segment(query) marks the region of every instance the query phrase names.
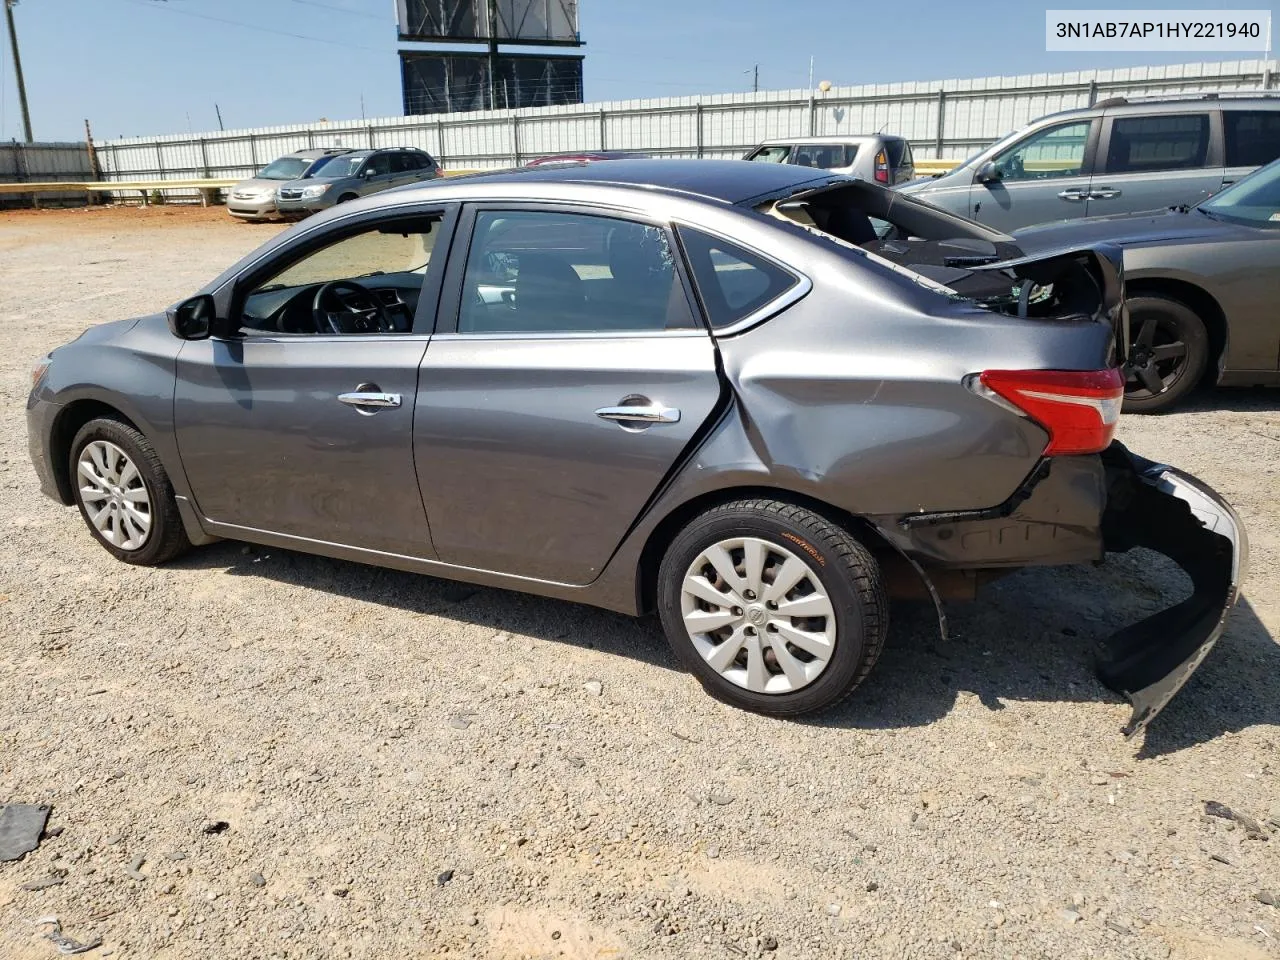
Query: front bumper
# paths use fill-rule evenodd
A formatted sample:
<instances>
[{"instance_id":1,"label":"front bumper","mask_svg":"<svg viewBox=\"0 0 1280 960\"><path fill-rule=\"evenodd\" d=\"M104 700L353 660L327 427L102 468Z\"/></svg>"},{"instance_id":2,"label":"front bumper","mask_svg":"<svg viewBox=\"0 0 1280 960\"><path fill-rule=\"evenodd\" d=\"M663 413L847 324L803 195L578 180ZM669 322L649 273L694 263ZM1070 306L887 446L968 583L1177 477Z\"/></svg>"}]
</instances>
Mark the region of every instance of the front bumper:
<instances>
[{"instance_id":1,"label":"front bumper","mask_svg":"<svg viewBox=\"0 0 1280 960\"><path fill-rule=\"evenodd\" d=\"M272 218L276 216L276 201L274 197L263 199L237 199L233 193L227 200L227 210L232 216L243 219L259 220Z\"/></svg>"},{"instance_id":2,"label":"front bumper","mask_svg":"<svg viewBox=\"0 0 1280 960\"><path fill-rule=\"evenodd\" d=\"M59 489L49 455L52 445L52 437L55 420L62 408L59 404L38 398L32 395L27 402L27 422L29 455L43 494L61 503L66 503Z\"/></svg>"},{"instance_id":3,"label":"front bumper","mask_svg":"<svg viewBox=\"0 0 1280 960\"><path fill-rule=\"evenodd\" d=\"M1134 710L1124 732L1129 738L1147 726L1185 684L1221 636L1247 570L1248 546L1243 526L1231 507L1205 483L1166 465L1155 463L1134 455L1117 442L1101 456L1108 472L1108 499L1101 526L1106 550L1121 552L1140 546L1167 555L1192 579L1192 596L1112 635L1098 645L1097 672L1103 683L1128 698Z\"/></svg>"},{"instance_id":4,"label":"front bumper","mask_svg":"<svg viewBox=\"0 0 1280 960\"><path fill-rule=\"evenodd\" d=\"M332 189L318 197L302 199L292 199L276 198L274 208L279 214L287 216L289 215L308 214L329 208L335 204Z\"/></svg>"}]
</instances>

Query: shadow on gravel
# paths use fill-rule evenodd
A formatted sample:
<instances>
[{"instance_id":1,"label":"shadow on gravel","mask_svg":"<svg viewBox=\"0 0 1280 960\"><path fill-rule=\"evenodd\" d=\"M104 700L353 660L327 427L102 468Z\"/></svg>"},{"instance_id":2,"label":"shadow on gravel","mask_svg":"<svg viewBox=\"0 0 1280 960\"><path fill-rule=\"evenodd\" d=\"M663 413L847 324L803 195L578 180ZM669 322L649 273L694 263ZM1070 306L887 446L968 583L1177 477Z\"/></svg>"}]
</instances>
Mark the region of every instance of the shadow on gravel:
<instances>
[{"instance_id":1,"label":"shadow on gravel","mask_svg":"<svg viewBox=\"0 0 1280 960\"><path fill-rule=\"evenodd\" d=\"M927 725L948 715L962 692L975 694L990 711L1003 710L1005 701L1124 703L1115 713L1117 739L1129 706L1097 680L1092 671L1092 644L1117 629L1175 603L1189 591L1189 582L1174 564L1158 554L1136 549L1099 567L1046 568L1021 571L987 587L975 602L947 604L951 637L941 641L931 605L915 603L895 604L887 645L878 665L858 693L830 712L792 722L853 729L909 728ZM275 549L222 543L196 550L173 565L193 569L217 569L236 576L265 577L286 584L546 640L579 645L673 670L680 669L655 623L576 604ZM1243 598L1232 613L1225 633L1200 669L1147 731L1138 758L1161 756L1257 725L1280 725L1280 647Z\"/></svg>"},{"instance_id":2,"label":"shadow on gravel","mask_svg":"<svg viewBox=\"0 0 1280 960\"><path fill-rule=\"evenodd\" d=\"M673 670L681 669L659 632L646 621L587 606L503 590L272 548L252 546L226 541L197 549L169 565L176 568L218 570L234 576L264 577L282 583L421 614L433 615L544 640L570 643Z\"/></svg>"},{"instance_id":3,"label":"shadow on gravel","mask_svg":"<svg viewBox=\"0 0 1280 960\"><path fill-rule=\"evenodd\" d=\"M1173 410L1174 414L1205 412L1266 412L1280 410L1280 388L1252 387L1248 388L1201 388L1196 390Z\"/></svg>"}]
</instances>

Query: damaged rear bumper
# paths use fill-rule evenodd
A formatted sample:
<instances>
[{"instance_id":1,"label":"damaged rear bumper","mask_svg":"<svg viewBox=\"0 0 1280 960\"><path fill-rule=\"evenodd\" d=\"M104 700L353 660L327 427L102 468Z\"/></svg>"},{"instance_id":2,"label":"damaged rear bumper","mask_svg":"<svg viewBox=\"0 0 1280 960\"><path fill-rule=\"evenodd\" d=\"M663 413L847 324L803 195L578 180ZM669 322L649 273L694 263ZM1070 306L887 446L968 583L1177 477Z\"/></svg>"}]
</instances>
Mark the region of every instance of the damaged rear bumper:
<instances>
[{"instance_id":1,"label":"damaged rear bumper","mask_svg":"<svg viewBox=\"0 0 1280 960\"><path fill-rule=\"evenodd\" d=\"M1186 683L1222 635L1231 608L1235 605L1247 566L1248 544L1242 524L1230 506L1205 483L1166 465L1155 463L1134 455L1121 444L1115 442L1102 456L1108 481L1107 502L1101 526L1106 550L1121 552L1142 546L1167 556L1186 572L1192 583L1192 596L1112 635L1098 645L1097 672L1103 683L1128 698L1134 710L1123 732L1130 738L1145 727Z\"/></svg>"},{"instance_id":2,"label":"damaged rear bumper","mask_svg":"<svg viewBox=\"0 0 1280 960\"><path fill-rule=\"evenodd\" d=\"M1123 732L1131 738L1151 722L1198 668L1222 634L1229 612L1236 602L1247 565L1247 543L1243 527L1231 507L1206 484L1171 467L1139 458L1117 441L1100 455L1046 459L1007 502L985 511L869 518L890 543L911 563L934 599L944 637L947 625L940 594L928 572L964 570L990 572L1028 566L1097 562L1108 552L1124 552L1140 546L1170 557L1190 578L1193 592L1186 600L1119 631L1098 644L1096 667L1100 681L1129 700L1134 710Z\"/></svg>"}]
</instances>

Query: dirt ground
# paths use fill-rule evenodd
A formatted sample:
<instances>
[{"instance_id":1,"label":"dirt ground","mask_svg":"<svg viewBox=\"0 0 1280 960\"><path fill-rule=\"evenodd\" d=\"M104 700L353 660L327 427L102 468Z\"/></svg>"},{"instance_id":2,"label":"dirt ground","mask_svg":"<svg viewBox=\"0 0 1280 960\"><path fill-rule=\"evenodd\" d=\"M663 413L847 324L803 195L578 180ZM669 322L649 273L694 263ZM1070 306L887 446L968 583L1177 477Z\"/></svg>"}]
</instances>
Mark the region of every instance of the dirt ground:
<instances>
[{"instance_id":1,"label":"dirt ground","mask_svg":"<svg viewBox=\"0 0 1280 960\"><path fill-rule=\"evenodd\" d=\"M76 513L41 497L27 458L23 409L32 361L93 323L156 310L190 292L281 228L233 223L223 210L164 208L0 213L0 526L0 801L52 804L51 835L19 863L0 863L0 958L24 960L57 956L32 921L54 915L78 942L102 941L88 958L440 957L541 958L1127 957L1190 960L1280 958L1280 609L1277 471L1280 466L1280 391L1216 391L1168 417L1124 419L1120 436L1140 453L1199 475L1235 504L1251 535L1252 569L1224 639L1172 706L1134 743L1119 736L1129 709L1092 677L1090 643L1168 601L1182 582L1158 557L1126 554L1100 568L1024 572L993 585L977 604L951 605L953 639L939 642L928 608L895 606L887 652L863 690L834 713L801 722L764 719L719 705L677 668L654 624L572 605L296 554L220 542L157 571L120 565L90 539ZM1214 799L1261 822L1262 835L1204 812Z\"/></svg>"}]
</instances>

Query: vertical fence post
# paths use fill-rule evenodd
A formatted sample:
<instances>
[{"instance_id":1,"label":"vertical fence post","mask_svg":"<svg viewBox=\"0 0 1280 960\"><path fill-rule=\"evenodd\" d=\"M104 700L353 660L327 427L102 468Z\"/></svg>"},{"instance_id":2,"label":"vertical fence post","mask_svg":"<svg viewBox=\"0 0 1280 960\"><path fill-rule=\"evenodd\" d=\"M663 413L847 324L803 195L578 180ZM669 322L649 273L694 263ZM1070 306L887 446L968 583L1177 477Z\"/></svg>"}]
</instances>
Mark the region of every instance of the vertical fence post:
<instances>
[{"instance_id":1,"label":"vertical fence post","mask_svg":"<svg viewBox=\"0 0 1280 960\"><path fill-rule=\"evenodd\" d=\"M940 159L944 148L945 132L945 116L946 94L941 88L938 92L938 114L936 135L935 142L935 159Z\"/></svg>"},{"instance_id":2,"label":"vertical fence post","mask_svg":"<svg viewBox=\"0 0 1280 960\"><path fill-rule=\"evenodd\" d=\"M816 125L816 99L811 90L808 100L808 113L807 136L817 136Z\"/></svg>"},{"instance_id":3,"label":"vertical fence post","mask_svg":"<svg viewBox=\"0 0 1280 960\"><path fill-rule=\"evenodd\" d=\"M436 156L437 163L442 166L445 164L445 157L446 153L445 146L445 128L443 119L437 116L436 123L436 128L438 143L438 148Z\"/></svg>"},{"instance_id":4,"label":"vertical fence post","mask_svg":"<svg viewBox=\"0 0 1280 960\"><path fill-rule=\"evenodd\" d=\"M1096 79L1094 79L1089 81L1088 90L1088 96L1087 105L1092 108L1097 103L1098 85Z\"/></svg>"},{"instance_id":5,"label":"vertical fence post","mask_svg":"<svg viewBox=\"0 0 1280 960\"><path fill-rule=\"evenodd\" d=\"M607 143L606 138L606 110L602 107L599 112L599 149L603 152L606 148Z\"/></svg>"},{"instance_id":6,"label":"vertical fence post","mask_svg":"<svg viewBox=\"0 0 1280 960\"><path fill-rule=\"evenodd\" d=\"M250 134L248 140L250 151L251 163L255 173L258 168L259 164L256 146L256 139L254 135Z\"/></svg>"},{"instance_id":7,"label":"vertical fence post","mask_svg":"<svg viewBox=\"0 0 1280 960\"><path fill-rule=\"evenodd\" d=\"M308 148L314 148L315 144L314 131L312 128L308 127L306 131Z\"/></svg>"},{"instance_id":8,"label":"vertical fence post","mask_svg":"<svg viewBox=\"0 0 1280 960\"><path fill-rule=\"evenodd\" d=\"M513 165L518 167L521 163L521 154L519 140L519 129L518 116L513 112L511 115L511 131L513 155Z\"/></svg>"},{"instance_id":9,"label":"vertical fence post","mask_svg":"<svg viewBox=\"0 0 1280 960\"><path fill-rule=\"evenodd\" d=\"M368 144L370 149L376 148L374 129L373 125L368 125L366 129L368 140Z\"/></svg>"},{"instance_id":10,"label":"vertical fence post","mask_svg":"<svg viewBox=\"0 0 1280 960\"><path fill-rule=\"evenodd\" d=\"M207 180L210 176L210 172L207 148L207 141L203 138L199 138L199 144L203 176Z\"/></svg>"},{"instance_id":11,"label":"vertical fence post","mask_svg":"<svg viewBox=\"0 0 1280 960\"><path fill-rule=\"evenodd\" d=\"M696 105L695 113L696 127L696 142L697 158L700 159L704 158L704 107L700 100Z\"/></svg>"}]
</instances>

